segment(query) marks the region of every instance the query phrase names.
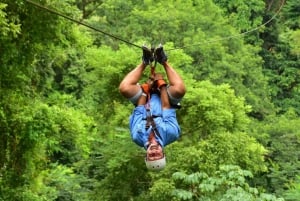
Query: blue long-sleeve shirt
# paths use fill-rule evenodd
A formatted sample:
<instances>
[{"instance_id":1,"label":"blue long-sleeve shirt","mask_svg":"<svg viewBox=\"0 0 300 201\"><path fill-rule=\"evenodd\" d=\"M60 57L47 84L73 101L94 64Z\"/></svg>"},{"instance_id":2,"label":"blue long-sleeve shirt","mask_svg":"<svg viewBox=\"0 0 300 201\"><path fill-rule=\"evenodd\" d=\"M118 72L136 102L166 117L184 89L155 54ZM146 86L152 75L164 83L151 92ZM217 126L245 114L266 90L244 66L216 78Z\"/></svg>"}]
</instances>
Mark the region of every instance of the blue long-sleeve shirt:
<instances>
[{"instance_id":1,"label":"blue long-sleeve shirt","mask_svg":"<svg viewBox=\"0 0 300 201\"><path fill-rule=\"evenodd\" d=\"M172 108L162 110L161 104L161 100L158 94L152 94L150 101L150 108L151 114L156 118L153 118L157 128L159 135L154 135L159 144L163 147L173 142L178 139L181 131L178 123L176 117L176 109ZM145 105L138 105L133 111L130 117L130 129L132 140L138 145L146 149L148 138L151 132L151 127L146 131L146 119L147 115Z\"/></svg>"}]
</instances>

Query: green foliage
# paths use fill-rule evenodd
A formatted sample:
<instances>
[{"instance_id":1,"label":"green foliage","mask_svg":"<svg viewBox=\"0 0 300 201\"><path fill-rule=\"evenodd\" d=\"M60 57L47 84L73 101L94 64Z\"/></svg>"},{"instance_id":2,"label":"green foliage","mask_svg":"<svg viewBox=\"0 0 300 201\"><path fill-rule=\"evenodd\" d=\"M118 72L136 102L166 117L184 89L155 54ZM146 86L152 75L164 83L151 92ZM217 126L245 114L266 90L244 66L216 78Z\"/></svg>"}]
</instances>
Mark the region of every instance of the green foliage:
<instances>
[{"instance_id":1,"label":"green foliage","mask_svg":"<svg viewBox=\"0 0 300 201\"><path fill-rule=\"evenodd\" d=\"M187 89L189 92L187 93L183 102L184 105L183 112L185 114L185 118L183 120L183 129L187 130L183 132L189 133L192 135L190 139L195 139L196 141L200 138L202 138L212 133L220 131L226 131L233 132L241 130L244 130L249 122L249 120L246 114L250 111L250 106L244 104L244 98L239 98L235 96L234 92L229 85L214 85L208 81L201 82L187 82Z\"/></svg>"},{"instance_id":2,"label":"green foliage","mask_svg":"<svg viewBox=\"0 0 300 201\"><path fill-rule=\"evenodd\" d=\"M13 21L11 21L12 19L5 18L7 17L7 15L5 11L6 6L7 8L7 4L1 3L0 4L0 34L2 38L10 39L9 38L9 34L12 34L12 37L10 38L15 38L20 32L20 24L17 24Z\"/></svg>"},{"instance_id":3,"label":"green foliage","mask_svg":"<svg viewBox=\"0 0 300 201\"><path fill-rule=\"evenodd\" d=\"M293 31L290 33L289 42L290 40L291 52L292 54L297 56L298 58L300 54L300 30L296 30L298 31Z\"/></svg>"},{"instance_id":4,"label":"green foliage","mask_svg":"<svg viewBox=\"0 0 300 201\"><path fill-rule=\"evenodd\" d=\"M211 135L206 139L202 139L197 143L193 143L187 146L180 146L178 145L171 148L172 153L166 155L173 161L167 166L170 166L170 171L174 170L191 172L200 171L208 172L212 173L217 170L218 166L224 164L228 165L232 164L241 166L242 168L250 171L254 173L266 171L266 166L264 162L264 154L266 154L266 150L258 143L254 139L243 133L239 133L237 132L232 134L224 132L225 133L216 133Z\"/></svg>"},{"instance_id":5,"label":"green foliage","mask_svg":"<svg viewBox=\"0 0 300 201\"><path fill-rule=\"evenodd\" d=\"M68 200L75 200L80 201L89 200L88 196L89 190L82 185L82 183L87 183L86 179L79 174L75 174L72 169L64 166L54 164L50 169L44 170L40 172L41 173L31 180L29 184L14 189L4 188L1 189L1 193L0 200L11 200L24 201L28 200L33 201ZM1 183L1 187L6 185Z\"/></svg>"},{"instance_id":6,"label":"green foliage","mask_svg":"<svg viewBox=\"0 0 300 201\"><path fill-rule=\"evenodd\" d=\"M282 12L266 27L262 27L256 32L238 37L239 33L252 29L270 19L278 8L280 1L233 1L229 0L143 1L101 0L83 1L76 0L60 1L40 0L36 2L59 11L73 18L82 20L104 31L140 45L144 43L156 45L162 42L168 55L170 64L182 75L188 90L182 102L182 109L178 110L178 119L182 129L181 140L165 148L168 164L164 171L157 173L147 172L144 163L144 152L131 141L128 128L128 118L133 106L119 94L118 87L123 77L141 61L141 51L119 41L71 22L21 0L2 0L0 6L0 200L34 201L63 200L126 200L139 201L162 200L171 201L188 200L280 200L277 196L283 196L288 200L298 200L299 153L299 80L299 4L297 0L286 1ZM142 82L146 80L150 69L146 69ZM156 71L164 71L158 63Z\"/></svg>"},{"instance_id":7,"label":"green foliage","mask_svg":"<svg viewBox=\"0 0 300 201\"><path fill-rule=\"evenodd\" d=\"M156 180L151 187L152 188L149 188L150 193L149 194L149 200L175 200L173 195L169 193L174 190L175 190L174 184L171 180L171 183L169 178L162 178L157 180Z\"/></svg>"},{"instance_id":8,"label":"green foliage","mask_svg":"<svg viewBox=\"0 0 300 201\"><path fill-rule=\"evenodd\" d=\"M37 194L47 198L47 200L79 200L77 201L89 200L88 196L90 191L86 188L85 184L92 181L87 179L82 175L75 172L72 169L65 166L55 164L48 170L42 171L38 178L38 180L33 187Z\"/></svg>"},{"instance_id":9,"label":"green foliage","mask_svg":"<svg viewBox=\"0 0 300 201\"><path fill-rule=\"evenodd\" d=\"M216 172L214 177L209 177L204 173L197 172L189 175L181 172L177 172L173 174L172 179L174 180L176 188L172 194L180 200L219 200L226 201L237 200L235 201L242 200L253 201L260 200L279 201L284 199L278 198L274 195L259 193L257 189L249 186L246 181L246 177L252 177L251 172L240 169L238 166L228 166L220 166L219 170Z\"/></svg>"},{"instance_id":10,"label":"green foliage","mask_svg":"<svg viewBox=\"0 0 300 201\"><path fill-rule=\"evenodd\" d=\"M300 177L298 176L297 175L296 181L292 183L291 187L284 193L284 196L287 201L297 201L299 199L300 195Z\"/></svg>"},{"instance_id":11,"label":"green foliage","mask_svg":"<svg viewBox=\"0 0 300 201\"><path fill-rule=\"evenodd\" d=\"M268 150L270 150L268 157L271 161L269 165L269 172L266 178L268 182L268 188L272 191L276 192L278 195L282 195L283 191L290 186L290 183L294 181L295 175L299 175L299 158L300 154L299 149L299 143L300 135L298 127L299 123L299 118L292 109L289 112L276 118L271 118L263 124L265 125L260 125L259 130L260 133L265 133L269 136L265 142L265 145Z\"/></svg>"},{"instance_id":12,"label":"green foliage","mask_svg":"<svg viewBox=\"0 0 300 201\"><path fill-rule=\"evenodd\" d=\"M262 24L262 20L261 13L262 13L265 6L265 3L262 1L254 0L248 1L226 0L214 0L214 2L218 5L224 10L225 10L227 15L228 15L229 19L239 30L244 31L248 31L252 28L256 28L258 26Z\"/></svg>"},{"instance_id":13,"label":"green foliage","mask_svg":"<svg viewBox=\"0 0 300 201\"><path fill-rule=\"evenodd\" d=\"M54 196L50 186L55 185L52 183L42 182L36 187L36 183L45 168L52 172L52 168L47 165L53 162L59 162L73 167L75 163L88 157L90 153L90 143L93 141L95 132L91 129L93 125L93 120L85 115L81 112L64 106L49 106L43 103L38 99L34 100L25 98L19 94L11 91L6 91L6 95L1 102L1 133L3 133L1 140L1 180L7 187L19 189L22 193L12 194L10 189L1 189L1 194L8 196L7 200L27 200L30 194L38 200L45 200L39 191L43 189L51 191L49 197ZM69 185L73 185L74 181L67 179ZM69 191L69 189L61 189L57 193L63 190ZM62 172L62 174L69 174L69 172ZM55 177L51 176L54 182Z\"/></svg>"},{"instance_id":14,"label":"green foliage","mask_svg":"<svg viewBox=\"0 0 300 201\"><path fill-rule=\"evenodd\" d=\"M288 111L290 107L295 108L298 114L299 102L299 56L297 53L298 42L294 43L293 42L297 37L297 31L299 23L299 5L297 1L294 0L285 2L281 16L278 20L272 22L261 37L264 41L264 48L262 52L265 62L264 66L265 72L269 79L269 83L272 101L281 113Z\"/></svg>"},{"instance_id":15,"label":"green foliage","mask_svg":"<svg viewBox=\"0 0 300 201\"><path fill-rule=\"evenodd\" d=\"M101 157L94 161L90 161L97 165L97 170L104 170L99 172L95 172L95 177L100 179L98 183L95 187L95 192L91 196L91 200L129 200L133 197L139 195L142 191L146 189L148 181L147 180L147 172L143 162L143 155L134 145L128 137L117 136L111 140L107 140L105 144L103 144L100 150L98 149L101 153ZM126 133L127 136L130 134Z\"/></svg>"},{"instance_id":16,"label":"green foliage","mask_svg":"<svg viewBox=\"0 0 300 201\"><path fill-rule=\"evenodd\" d=\"M284 12L282 14L284 18L284 24L287 26L285 27L289 27L294 30L295 30L299 29L300 25L298 11L299 13L299 2L298 4L297 0L289 0L291 1L286 1L284 6L283 9Z\"/></svg>"}]
</instances>

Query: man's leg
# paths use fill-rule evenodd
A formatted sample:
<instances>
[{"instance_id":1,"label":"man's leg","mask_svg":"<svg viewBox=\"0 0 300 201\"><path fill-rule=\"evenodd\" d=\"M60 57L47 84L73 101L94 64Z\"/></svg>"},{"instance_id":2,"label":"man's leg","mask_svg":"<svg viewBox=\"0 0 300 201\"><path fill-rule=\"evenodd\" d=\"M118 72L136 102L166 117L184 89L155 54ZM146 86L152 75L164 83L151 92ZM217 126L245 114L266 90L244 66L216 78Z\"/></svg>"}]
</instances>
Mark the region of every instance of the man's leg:
<instances>
[{"instance_id":1,"label":"man's leg","mask_svg":"<svg viewBox=\"0 0 300 201\"><path fill-rule=\"evenodd\" d=\"M186 91L186 89L184 83L182 79L176 71L169 65L167 61L168 59L163 49L162 45L158 45L160 46L155 50L156 61L163 65L169 81L169 85L168 92L172 99L181 99L184 95Z\"/></svg>"},{"instance_id":2,"label":"man's leg","mask_svg":"<svg viewBox=\"0 0 300 201\"><path fill-rule=\"evenodd\" d=\"M137 84L142 75L144 70L146 66L144 63L142 63L137 66L137 67L127 74L121 82L119 86L120 93L125 97L127 98L131 98L135 96L141 89L142 88L138 85Z\"/></svg>"},{"instance_id":3,"label":"man's leg","mask_svg":"<svg viewBox=\"0 0 300 201\"><path fill-rule=\"evenodd\" d=\"M165 146L175 141L179 138L180 132L180 128L177 121L176 116L176 110L174 109L170 109L171 107L166 85L160 88L160 93L162 108L162 115L163 119L161 123L156 126L160 127L165 129L160 134L164 142L164 146Z\"/></svg>"},{"instance_id":4,"label":"man's leg","mask_svg":"<svg viewBox=\"0 0 300 201\"><path fill-rule=\"evenodd\" d=\"M171 107L167 91L167 89L166 84L164 87L163 85L160 89L160 95L161 99L162 109L167 109L171 108Z\"/></svg>"},{"instance_id":5,"label":"man's leg","mask_svg":"<svg viewBox=\"0 0 300 201\"><path fill-rule=\"evenodd\" d=\"M167 61L163 63L164 68L168 78L169 82L169 86L168 91L172 97L177 98L181 98L185 95L186 89L183 81L180 75L169 65Z\"/></svg>"}]
</instances>

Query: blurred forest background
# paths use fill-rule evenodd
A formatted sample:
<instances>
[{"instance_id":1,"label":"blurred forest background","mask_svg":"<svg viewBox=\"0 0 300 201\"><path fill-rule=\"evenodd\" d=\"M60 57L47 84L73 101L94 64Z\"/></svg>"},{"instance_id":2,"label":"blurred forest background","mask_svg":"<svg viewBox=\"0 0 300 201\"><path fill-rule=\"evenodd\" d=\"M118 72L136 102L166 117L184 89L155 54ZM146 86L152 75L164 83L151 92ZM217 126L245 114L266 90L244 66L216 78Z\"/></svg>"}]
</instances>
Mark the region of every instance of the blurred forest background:
<instances>
[{"instance_id":1,"label":"blurred forest background","mask_svg":"<svg viewBox=\"0 0 300 201\"><path fill-rule=\"evenodd\" d=\"M177 114L182 130L180 140L167 147L166 152L168 163L166 169L158 173L148 172L143 160L145 152L130 140L128 119L133 107L118 91L119 84L123 77L141 62L141 49L63 18L24 0L1 0L0 7L0 201L183 201L300 201L300 5L299 0L147 0L34 0L39 4L58 11L72 18L137 45L162 43L172 66L182 75L187 87L187 93ZM158 64L157 71L163 71L162 67ZM149 75L146 69L145 79Z\"/></svg>"}]
</instances>

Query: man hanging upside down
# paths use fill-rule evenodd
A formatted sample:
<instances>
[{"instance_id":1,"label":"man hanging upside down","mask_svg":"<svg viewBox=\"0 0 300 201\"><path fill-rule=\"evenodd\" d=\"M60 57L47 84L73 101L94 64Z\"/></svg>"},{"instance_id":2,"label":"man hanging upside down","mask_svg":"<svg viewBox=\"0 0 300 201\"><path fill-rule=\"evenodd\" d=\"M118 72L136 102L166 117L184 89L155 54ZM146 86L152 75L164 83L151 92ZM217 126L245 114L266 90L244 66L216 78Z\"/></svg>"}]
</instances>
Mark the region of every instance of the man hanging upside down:
<instances>
[{"instance_id":1,"label":"man hanging upside down","mask_svg":"<svg viewBox=\"0 0 300 201\"><path fill-rule=\"evenodd\" d=\"M130 129L132 140L138 145L145 148L146 152L145 162L148 169L155 170L160 170L164 168L166 164L166 159L163 150L165 146L177 140L180 134L180 127L176 118L176 107L185 94L186 90L182 79L179 75L167 61L167 57L161 45L154 51L154 55L147 47L143 46L143 50L142 63L126 75L120 84L119 89L121 94L126 98L127 98L136 106L130 117ZM164 67L168 80L168 84L164 79L162 74L157 73L153 73L147 83L140 85L138 83L147 65L151 64L154 60L159 63Z\"/></svg>"}]
</instances>

